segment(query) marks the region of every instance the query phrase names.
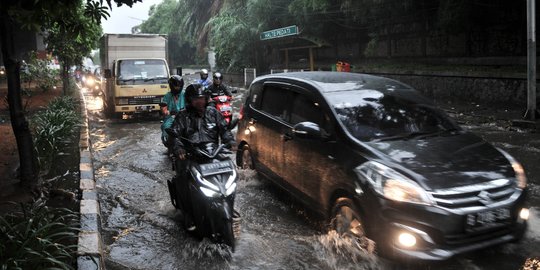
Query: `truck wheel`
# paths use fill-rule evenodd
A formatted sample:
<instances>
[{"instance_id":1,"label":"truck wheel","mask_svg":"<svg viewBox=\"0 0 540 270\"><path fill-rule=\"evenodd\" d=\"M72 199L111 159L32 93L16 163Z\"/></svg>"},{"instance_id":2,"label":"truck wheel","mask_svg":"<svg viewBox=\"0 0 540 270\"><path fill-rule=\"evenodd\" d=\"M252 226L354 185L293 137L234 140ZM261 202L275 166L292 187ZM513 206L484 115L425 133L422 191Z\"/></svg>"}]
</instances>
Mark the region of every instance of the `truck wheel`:
<instances>
[{"instance_id":1,"label":"truck wheel","mask_svg":"<svg viewBox=\"0 0 540 270\"><path fill-rule=\"evenodd\" d=\"M240 153L237 153L237 166L238 166L243 169L254 169L253 161L252 156L250 149L248 145L244 145Z\"/></svg>"},{"instance_id":2,"label":"truck wheel","mask_svg":"<svg viewBox=\"0 0 540 270\"><path fill-rule=\"evenodd\" d=\"M336 230L337 233L341 235L347 234L358 238L362 238L365 234L365 231L363 221L359 212L354 205L354 204L349 198L343 197L338 199L337 199L332 210L332 212L330 224L330 228Z\"/></svg>"}]
</instances>

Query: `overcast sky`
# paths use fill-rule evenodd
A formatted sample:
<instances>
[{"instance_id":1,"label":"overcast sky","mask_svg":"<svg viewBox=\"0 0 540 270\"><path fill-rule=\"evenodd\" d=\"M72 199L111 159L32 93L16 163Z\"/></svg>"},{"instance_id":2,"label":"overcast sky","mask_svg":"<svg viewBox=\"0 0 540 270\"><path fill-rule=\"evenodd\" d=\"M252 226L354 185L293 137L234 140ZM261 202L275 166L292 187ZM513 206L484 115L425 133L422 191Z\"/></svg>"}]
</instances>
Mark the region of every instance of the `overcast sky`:
<instances>
[{"instance_id":1,"label":"overcast sky","mask_svg":"<svg viewBox=\"0 0 540 270\"><path fill-rule=\"evenodd\" d=\"M142 0L142 2L138 2L134 4L132 8L125 5L121 7L117 7L113 5L112 12L110 12L111 16L107 20L102 21L103 33L131 33L131 28L142 23L142 20L146 20L148 17L148 12L151 5L157 4L162 2L162 0Z\"/></svg>"}]
</instances>

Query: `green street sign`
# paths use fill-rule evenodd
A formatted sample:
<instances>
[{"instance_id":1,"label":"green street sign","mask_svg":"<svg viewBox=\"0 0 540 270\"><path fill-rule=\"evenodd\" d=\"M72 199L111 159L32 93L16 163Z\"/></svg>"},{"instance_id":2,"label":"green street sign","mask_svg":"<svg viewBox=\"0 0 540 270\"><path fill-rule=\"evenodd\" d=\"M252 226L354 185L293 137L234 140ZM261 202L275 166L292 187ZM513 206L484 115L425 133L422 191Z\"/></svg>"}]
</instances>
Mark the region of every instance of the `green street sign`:
<instances>
[{"instance_id":1,"label":"green street sign","mask_svg":"<svg viewBox=\"0 0 540 270\"><path fill-rule=\"evenodd\" d=\"M298 35L298 27L295 25L291 26L289 26L277 29L275 29L263 32L260 35L260 40L265 40L277 38L286 37L284 36Z\"/></svg>"}]
</instances>

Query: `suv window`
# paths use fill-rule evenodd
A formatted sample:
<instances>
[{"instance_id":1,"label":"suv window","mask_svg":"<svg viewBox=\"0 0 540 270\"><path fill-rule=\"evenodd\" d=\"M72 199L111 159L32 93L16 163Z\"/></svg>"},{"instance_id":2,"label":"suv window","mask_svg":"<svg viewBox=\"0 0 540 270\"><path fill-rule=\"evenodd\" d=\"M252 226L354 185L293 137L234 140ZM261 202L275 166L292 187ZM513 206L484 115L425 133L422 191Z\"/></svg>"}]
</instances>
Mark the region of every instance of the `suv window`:
<instances>
[{"instance_id":1,"label":"suv window","mask_svg":"<svg viewBox=\"0 0 540 270\"><path fill-rule=\"evenodd\" d=\"M430 106L417 103L411 100L390 95L386 95L378 91L366 90L357 90L359 91L336 92L329 95L328 96L338 116L338 120L342 122L350 133L358 139L368 141L376 139L389 138L404 136L411 134L425 133L427 134L455 130L460 130L458 126L440 110Z\"/></svg>"},{"instance_id":2,"label":"suv window","mask_svg":"<svg viewBox=\"0 0 540 270\"><path fill-rule=\"evenodd\" d=\"M319 107L318 109L318 105L303 95L298 94L294 100L293 107L291 115L291 119L290 121L293 125L298 123L307 121L319 124L321 124L321 113Z\"/></svg>"},{"instance_id":3,"label":"suv window","mask_svg":"<svg viewBox=\"0 0 540 270\"><path fill-rule=\"evenodd\" d=\"M264 87L264 89L261 100L262 104L261 109L266 112L289 123L290 115L290 101L292 101L294 93L290 91L276 86L269 85Z\"/></svg>"},{"instance_id":4,"label":"suv window","mask_svg":"<svg viewBox=\"0 0 540 270\"><path fill-rule=\"evenodd\" d=\"M298 123L306 121L311 122L318 124L322 128L329 132L330 128L330 121L328 115L325 114L318 103L313 101L304 95L300 94L297 94L294 100L291 115L291 124L294 125Z\"/></svg>"}]
</instances>

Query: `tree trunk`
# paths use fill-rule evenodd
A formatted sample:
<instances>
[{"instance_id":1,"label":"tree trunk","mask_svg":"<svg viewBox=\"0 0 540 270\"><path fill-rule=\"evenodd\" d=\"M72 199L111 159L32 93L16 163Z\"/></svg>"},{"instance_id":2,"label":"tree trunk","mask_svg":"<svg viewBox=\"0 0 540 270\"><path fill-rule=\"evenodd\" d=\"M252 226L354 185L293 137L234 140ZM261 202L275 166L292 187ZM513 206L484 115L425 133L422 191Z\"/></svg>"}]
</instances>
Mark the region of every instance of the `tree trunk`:
<instances>
[{"instance_id":1,"label":"tree trunk","mask_svg":"<svg viewBox=\"0 0 540 270\"><path fill-rule=\"evenodd\" d=\"M63 91L63 95L66 96L69 94L68 92L70 88L69 87L69 74L68 69L69 71L69 67L64 61L62 64L62 79Z\"/></svg>"},{"instance_id":2,"label":"tree trunk","mask_svg":"<svg viewBox=\"0 0 540 270\"><path fill-rule=\"evenodd\" d=\"M13 36L13 22L8 15L5 9L0 12L0 35L2 54L7 76L8 90L8 95L7 95L10 113L12 127L16 140L18 150L20 165L20 183L25 186L34 187L38 184L38 169L37 160L34 151L33 141L28 122L25 118L21 95L20 72L20 62L15 57L15 46Z\"/></svg>"}]
</instances>

